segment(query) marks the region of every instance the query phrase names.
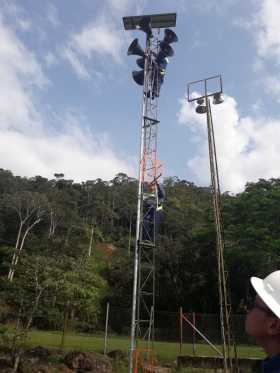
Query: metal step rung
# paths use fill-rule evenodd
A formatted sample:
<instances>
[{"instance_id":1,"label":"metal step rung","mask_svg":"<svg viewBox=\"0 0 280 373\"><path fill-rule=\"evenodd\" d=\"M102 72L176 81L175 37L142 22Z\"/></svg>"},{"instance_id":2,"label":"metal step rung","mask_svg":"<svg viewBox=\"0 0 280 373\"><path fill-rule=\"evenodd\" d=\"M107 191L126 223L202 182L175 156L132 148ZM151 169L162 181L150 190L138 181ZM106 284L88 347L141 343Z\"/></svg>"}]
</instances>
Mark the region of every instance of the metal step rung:
<instances>
[{"instance_id":1,"label":"metal step rung","mask_svg":"<svg viewBox=\"0 0 280 373\"><path fill-rule=\"evenodd\" d=\"M150 124L156 124L160 122L161 121L156 120L156 119L145 116L143 117L146 123L146 121L148 121L153 122Z\"/></svg>"},{"instance_id":2,"label":"metal step rung","mask_svg":"<svg viewBox=\"0 0 280 373\"><path fill-rule=\"evenodd\" d=\"M144 199L149 197L154 198L156 197L156 193L143 193Z\"/></svg>"},{"instance_id":3,"label":"metal step rung","mask_svg":"<svg viewBox=\"0 0 280 373\"><path fill-rule=\"evenodd\" d=\"M155 247L156 246L155 243L154 243L151 241L140 241L140 245L147 247Z\"/></svg>"}]
</instances>

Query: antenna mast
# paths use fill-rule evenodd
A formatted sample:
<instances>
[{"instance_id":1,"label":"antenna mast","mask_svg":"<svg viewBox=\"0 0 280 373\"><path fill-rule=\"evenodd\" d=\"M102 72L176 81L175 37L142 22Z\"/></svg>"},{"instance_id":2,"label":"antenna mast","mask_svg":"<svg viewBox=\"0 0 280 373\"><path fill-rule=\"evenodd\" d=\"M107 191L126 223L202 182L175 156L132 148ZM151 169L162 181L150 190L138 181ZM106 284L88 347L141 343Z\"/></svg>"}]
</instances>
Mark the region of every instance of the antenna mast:
<instances>
[{"instance_id":1,"label":"antenna mast","mask_svg":"<svg viewBox=\"0 0 280 373\"><path fill-rule=\"evenodd\" d=\"M136 343L138 339L142 339L148 344L144 347L149 351L152 346L154 339L155 282L156 228L161 208L160 203L164 196L157 181L161 175L161 167L157 158L157 135L159 122L158 117L158 100L161 86L163 83L168 60L174 53L170 44L177 41L177 36L171 29L165 29L164 39L159 41L160 29L166 27L174 27L176 23L176 13L167 14L149 15L123 18L124 26L126 30L136 29L146 33L146 46L144 51L138 43L138 39L134 39L126 54L140 56L137 60L137 64L142 70L132 72L133 79L139 85L143 86L140 144L138 191L137 216L134 259L134 273L131 326L131 336L129 366L129 372L131 373L136 366L135 357ZM158 29L153 35L152 29Z\"/></svg>"}]
</instances>

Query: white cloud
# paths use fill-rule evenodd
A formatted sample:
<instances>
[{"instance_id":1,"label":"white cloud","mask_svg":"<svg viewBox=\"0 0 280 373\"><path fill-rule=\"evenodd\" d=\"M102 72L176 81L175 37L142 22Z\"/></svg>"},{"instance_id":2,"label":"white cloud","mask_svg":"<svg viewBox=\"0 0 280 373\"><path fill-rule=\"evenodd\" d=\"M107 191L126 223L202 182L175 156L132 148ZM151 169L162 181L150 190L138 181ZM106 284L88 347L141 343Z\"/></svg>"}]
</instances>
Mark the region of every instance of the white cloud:
<instances>
[{"instance_id":1,"label":"white cloud","mask_svg":"<svg viewBox=\"0 0 280 373\"><path fill-rule=\"evenodd\" d=\"M128 15L134 15L143 14L143 10L147 2L147 0L105 0L107 7L115 17L118 17ZM132 14L127 14L130 13Z\"/></svg>"},{"instance_id":2,"label":"white cloud","mask_svg":"<svg viewBox=\"0 0 280 373\"><path fill-rule=\"evenodd\" d=\"M147 0L105 0L97 11L91 22L89 22L82 27L82 29L72 34L65 46L61 49L63 50L62 56L67 59L77 75L81 79L88 79L93 75L100 77L104 77L103 71L108 65L115 64L122 64L123 48L128 46L129 41L129 37L128 33L124 31L122 21L122 16L134 14L142 14ZM87 65L94 60L95 63L93 68Z\"/></svg>"},{"instance_id":3,"label":"white cloud","mask_svg":"<svg viewBox=\"0 0 280 373\"><path fill-rule=\"evenodd\" d=\"M53 4L49 3L47 4L46 13L46 18L52 26L56 28L57 27L61 24L60 23L57 9Z\"/></svg>"},{"instance_id":4,"label":"white cloud","mask_svg":"<svg viewBox=\"0 0 280 373\"><path fill-rule=\"evenodd\" d=\"M198 1L194 1L189 4L196 9L198 11L202 13L212 13L214 12L220 15L222 15L231 7L236 3L236 0L225 0L221 1L213 0L202 0Z\"/></svg>"},{"instance_id":5,"label":"white cloud","mask_svg":"<svg viewBox=\"0 0 280 373\"><path fill-rule=\"evenodd\" d=\"M19 130L32 130L35 126L39 127L40 117L33 104L31 91L32 87L37 87L42 88L47 82L39 64L33 54L28 51L11 30L8 29L0 18L0 74L1 78L0 93L0 129L7 128L16 128Z\"/></svg>"},{"instance_id":6,"label":"white cloud","mask_svg":"<svg viewBox=\"0 0 280 373\"><path fill-rule=\"evenodd\" d=\"M131 4L131 0L106 0L107 3L109 7L116 11L121 12L125 11L130 8Z\"/></svg>"},{"instance_id":7,"label":"white cloud","mask_svg":"<svg viewBox=\"0 0 280 373\"><path fill-rule=\"evenodd\" d=\"M101 138L95 137L77 127L69 127L71 128L63 132L57 132L49 133L45 130L41 135L31 134L27 135L16 131L10 130L1 131L0 140L0 156L5 168L11 170L17 174L28 176L40 175L51 178L55 172L63 172L67 177L76 181L83 181L91 179L100 178L107 180L111 178L118 172L124 172L130 174L134 174L133 169L127 165L127 163L118 158L111 149L112 146L106 137L102 136Z\"/></svg>"},{"instance_id":8,"label":"white cloud","mask_svg":"<svg viewBox=\"0 0 280 373\"><path fill-rule=\"evenodd\" d=\"M23 32L30 31L32 26L30 21L27 17L26 12L22 9L20 5L15 3L15 2L8 0L0 0L1 12L2 17L5 16L6 18L10 18L13 22L13 26L18 30Z\"/></svg>"},{"instance_id":9,"label":"white cloud","mask_svg":"<svg viewBox=\"0 0 280 373\"><path fill-rule=\"evenodd\" d=\"M47 67L50 67L56 65L58 63L58 59L57 58L53 53L49 51L43 58L45 63Z\"/></svg>"},{"instance_id":10,"label":"white cloud","mask_svg":"<svg viewBox=\"0 0 280 373\"><path fill-rule=\"evenodd\" d=\"M24 31L30 31L31 29L31 22L27 20L21 19L19 19L18 22L18 24L21 30Z\"/></svg>"},{"instance_id":11,"label":"white cloud","mask_svg":"<svg viewBox=\"0 0 280 373\"><path fill-rule=\"evenodd\" d=\"M264 82L265 92L270 95L269 96L274 98L279 104L280 102L280 75L271 75L267 74L264 79Z\"/></svg>"},{"instance_id":12,"label":"white cloud","mask_svg":"<svg viewBox=\"0 0 280 373\"><path fill-rule=\"evenodd\" d=\"M263 101L259 98L251 107L252 111L255 112L255 113L260 112L263 110Z\"/></svg>"},{"instance_id":13,"label":"white cloud","mask_svg":"<svg viewBox=\"0 0 280 373\"><path fill-rule=\"evenodd\" d=\"M77 54L70 48L72 47L66 47L62 52L62 56L67 59L70 64L74 70L77 76L81 79L90 79L90 74L84 65L80 60Z\"/></svg>"},{"instance_id":14,"label":"white cloud","mask_svg":"<svg viewBox=\"0 0 280 373\"><path fill-rule=\"evenodd\" d=\"M14 71L17 76L23 76L32 78L31 83L36 85L42 87L47 81L42 71L40 66L37 62L33 54L25 48L25 47L16 36L13 32L6 27L0 18L0 35L1 39L0 50L0 62L2 67L10 68L10 71Z\"/></svg>"},{"instance_id":15,"label":"white cloud","mask_svg":"<svg viewBox=\"0 0 280 373\"><path fill-rule=\"evenodd\" d=\"M279 0L262 0L261 3L260 9L256 17L256 22L258 27L258 31L256 37L258 52L264 59L271 58L275 58L278 64L280 63L280 25L279 21L280 11L280 4Z\"/></svg>"},{"instance_id":16,"label":"white cloud","mask_svg":"<svg viewBox=\"0 0 280 373\"><path fill-rule=\"evenodd\" d=\"M56 118L56 123L51 123L50 115L46 120L38 108L36 96L38 89L44 89L48 82L37 59L24 45L13 31L0 20L0 74L1 78L0 91L0 151L1 167L23 176L31 176L38 174L51 178L54 172L64 172L67 177L77 180L82 180L100 177L106 179L113 177L118 172L134 173L126 160L122 160L114 153L112 145L107 137L101 133L93 137L90 131L84 128L85 120L77 115L69 114L64 119ZM55 128L63 122L59 130Z\"/></svg>"},{"instance_id":17,"label":"white cloud","mask_svg":"<svg viewBox=\"0 0 280 373\"><path fill-rule=\"evenodd\" d=\"M97 61L100 61L99 66L105 66L109 63L113 63L122 64L122 49L127 40L127 36L123 30L119 30L114 21L107 18L101 17L97 21L89 23L83 27L81 31L74 34L71 37L65 48L63 49L62 56L68 60L77 75L81 79L89 79L93 73L98 76L103 74L97 70ZM95 64L94 68L87 68L87 62L93 60L95 57Z\"/></svg>"},{"instance_id":18,"label":"white cloud","mask_svg":"<svg viewBox=\"0 0 280 373\"><path fill-rule=\"evenodd\" d=\"M92 57L93 54L106 55L104 56L112 57L115 62L120 63L121 59L121 49L124 42L124 31L117 30L115 27L103 21L91 24L84 27L81 32L73 36L72 40L73 48L77 51L82 55L84 55L88 58Z\"/></svg>"},{"instance_id":19,"label":"white cloud","mask_svg":"<svg viewBox=\"0 0 280 373\"><path fill-rule=\"evenodd\" d=\"M265 71L265 66L263 60L259 58L256 58L256 59L253 64L252 67L253 71L256 73L263 73L261 72Z\"/></svg>"},{"instance_id":20,"label":"white cloud","mask_svg":"<svg viewBox=\"0 0 280 373\"><path fill-rule=\"evenodd\" d=\"M262 83L267 94L268 94L277 101L280 102L279 76L275 76L272 72L279 67L280 61L280 25L279 21L280 13L280 0L251 0L252 15L250 17L238 19L233 22L234 25L250 32L254 41L256 49L256 58L252 65L253 72L257 74L257 81Z\"/></svg>"},{"instance_id":21,"label":"white cloud","mask_svg":"<svg viewBox=\"0 0 280 373\"><path fill-rule=\"evenodd\" d=\"M220 172L220 179L223 190L228 190L232 192L240 192L248 181L256 181L260 178L264 178L279 177L279 170L278 165L280 161L280 155L279 151L280 143L280 119L261 118L257 120L250 117L240 117L238 110L236 101L231 97L226 97L225 101L222 105L212 106L218 161ZM197 182L207 185L210 183L208 148L206 126L206 119L205 115L199 115L195 113L194 105L190 105L186 100L182 100L180 112L178 114L179 121L187 126L190 130L191 138L195 140L195 146L198 152L187 162L187 166L196 178Z\"/></svg>"},{"instance_id":22,"label":"white cloud","mask_svg":"<svg viewBox=\"0 0 280 373\"><path fill-rule=\"evenodd\" d=\"M265 91L270 97L275 99L278 102L280 102L280 79L279 74L272 73L280 64L280 25L279 21L280 11L280 4L279 0L259 0L253 4L258 8L249 21L243 20L243 23L238 25L251 32L255 42L258 57L252 67L254 72L258 74L258 80L263 83Z\"/></svg>"}]
</instances>

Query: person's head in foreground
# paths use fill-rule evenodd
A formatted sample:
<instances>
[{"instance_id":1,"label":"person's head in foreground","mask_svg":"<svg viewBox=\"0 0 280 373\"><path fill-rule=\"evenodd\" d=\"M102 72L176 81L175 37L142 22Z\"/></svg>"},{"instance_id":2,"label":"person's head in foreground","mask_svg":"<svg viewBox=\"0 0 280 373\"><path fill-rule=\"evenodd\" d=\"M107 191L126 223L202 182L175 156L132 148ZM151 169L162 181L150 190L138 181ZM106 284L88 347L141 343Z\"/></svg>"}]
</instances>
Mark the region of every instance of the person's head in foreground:
<instances>
[{"instance_id":1,"label":"person's head in foreground","mask_svg":"<svg viewBox=\"0 0 280 373\"><path fill-rule=\"evenodd\" d=\"M273 358L273 369L266 369L264 365L264 372L280 372L280 270L279 270L272 273L263 279L255 277L251 277L251 283L257 294L256 295L255 300L248 309L245 326L247 334L254 337L257 343L263 347L269 358Z\"/></svg>"}]
</instances>

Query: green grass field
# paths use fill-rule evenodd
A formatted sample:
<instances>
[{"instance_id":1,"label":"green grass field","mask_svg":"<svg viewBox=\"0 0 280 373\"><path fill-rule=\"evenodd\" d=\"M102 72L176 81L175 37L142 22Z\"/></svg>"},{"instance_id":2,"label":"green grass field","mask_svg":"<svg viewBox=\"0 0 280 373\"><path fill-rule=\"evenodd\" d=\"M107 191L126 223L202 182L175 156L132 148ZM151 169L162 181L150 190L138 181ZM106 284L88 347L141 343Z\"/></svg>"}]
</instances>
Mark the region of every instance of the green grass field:
<instances>
[{"instance_id":1,"label":"green grass field","mask_svg":"<svg viewBox=\"0 0 280 373\"><path fill-rule=\"evenodd\" d=\"M85 334L67 334L65 338L65 350L93 351L98 352L103 352L104 344L103 336L96 336ZM29 334L28 340L27 342L28 346L37 346L39 345L50 348L60 348L61 338L61 334L57 332L50 332L33 330ZM155 352L158 360L164 362L171 362L175 360L179 354L179 347L178 343L160 342L155 342ZM125 337L113 336L109 336L107 348L108 351L118 349L128 353L129 343L129 339ZM259 347L242 345L237 347L237 352L239 357L264 357L262 350ZM216 352L211 349L207 344L196 344L196 355L201 356L216 356ZM187 355L192 354L193 348L191 344L184 344L182 350L182 355Z\"/></svg>"}]
</instances>

